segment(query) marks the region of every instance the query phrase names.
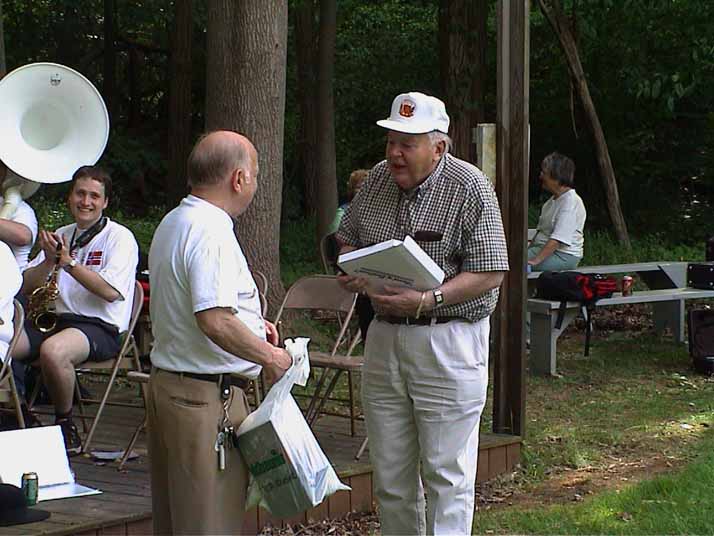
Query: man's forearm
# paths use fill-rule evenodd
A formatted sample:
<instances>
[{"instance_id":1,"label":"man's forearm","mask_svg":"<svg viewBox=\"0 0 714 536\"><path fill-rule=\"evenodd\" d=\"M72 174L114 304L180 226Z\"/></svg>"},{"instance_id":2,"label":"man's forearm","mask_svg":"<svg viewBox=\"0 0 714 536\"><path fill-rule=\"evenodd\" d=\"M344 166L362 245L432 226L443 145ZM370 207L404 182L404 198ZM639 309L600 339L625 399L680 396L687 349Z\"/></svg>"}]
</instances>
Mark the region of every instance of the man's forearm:
<instances>
[{"instance_id":1,"label":"man's forearm","mask_svg":"<svg viewBox=\"0 0 714 536\"><path fill-rule=\"evenodd\" d=\"M445 283L439 288L443 294L444 299L443 306L460 303L474 299L488 291L501 285L505 272L461 272L452 279ZM435 305L433 293L429 292L427 303L430 305L429 309L433 309Z\"/></svg>"},{"instance_id":2,"label":"man's forearm","mask_svg":"<svg viewBox=\"0 0 714 536\"><path fill-rule=\"evenodd\" d=\"M50 262L47 259L38 265L28 269L23 272L23 284L21 290L22 294L29 295L37 288L45 283L50 273L54 266L54 262Z\"/></svg>"},{"instance_id":3,"label":"man's forearm","mask_svg":"<svg viewBox=\"0 0 714 536\"><path fill-rule=\"evenodd\" d=\"M123 298L120 292L104 280L102 276L81 264L77 264L70 270L70 275L86 289L90 292L110 303Z\"/></svg>"},{"instance_id":4,"label":"man's forearm","mask_svg":"<svg viewBox=\"0 0 714 536\"><path fill-rule=\"evenodd\" d=\"M18 247L30 245L32 242L32 232L26 225L2 218L0 218L0 240L12 246Z\"/></svg>"},{"instance_id":5,"label":"man's forearm","mask_svg":"<svg viewBox=\"0 0 714 536\"><path fill-rule=\"evenodd\" d=\"M263 366L271 365L274 361L274 346L257 336L237 317L227 308L214 308L196 313L196 318L199 328L212 341L228 353Z\"/></svg>"},{"instance_id":6,"label":"man's forearm","mask_svg":"<svg viewBox=\"0 0 714 536\"><path fill-rule=\"evenodd\" d=\"M439 287L444 297L444 301L441 307L469 301L494 288L501 286L505 272L462 272L452 279L451 279ZM433 292L428 291L424 301L423 311L431 311L436 308L436 299Z\"/></svg>"}]
</instances>

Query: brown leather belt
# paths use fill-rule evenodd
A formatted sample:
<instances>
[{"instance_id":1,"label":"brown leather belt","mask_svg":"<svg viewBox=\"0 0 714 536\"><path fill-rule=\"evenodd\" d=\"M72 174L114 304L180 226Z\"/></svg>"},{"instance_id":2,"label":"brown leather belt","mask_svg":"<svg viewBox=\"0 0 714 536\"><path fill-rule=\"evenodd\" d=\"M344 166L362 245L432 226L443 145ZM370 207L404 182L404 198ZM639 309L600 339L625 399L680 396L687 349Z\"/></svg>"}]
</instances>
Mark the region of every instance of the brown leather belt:
<instances>
[{"instance_id":1,"label":"brown leather belt","mask_svg":"<svg viewBox=\"0 0 714 536\"><path fill-rule=\"evenodd\" d=\"M472 322L468 319L463 317L453 316L431 317L422 317L418 318L410 317L403 317L387 315L377 315L377 320L393 324L408 325L417 325L426 326L445 323L453 321L459 321Z\"/></svg>"},{"instance_id":2,"label":"brown leather belt","mask_svg":"<svg viewBox=\"0 0 714 536\"><path fill-rule=\"evenodd\" d=\"M157 367L157 370L174 374L184 377L198 380L211 382L222 388L224 384L224 379L227 385L237 387L245 391L250 385L250 380L244 377L240 377L229 374L205 374L185 372L170 371L165 369L161 369Z\"/></svg>"}]
</instances>

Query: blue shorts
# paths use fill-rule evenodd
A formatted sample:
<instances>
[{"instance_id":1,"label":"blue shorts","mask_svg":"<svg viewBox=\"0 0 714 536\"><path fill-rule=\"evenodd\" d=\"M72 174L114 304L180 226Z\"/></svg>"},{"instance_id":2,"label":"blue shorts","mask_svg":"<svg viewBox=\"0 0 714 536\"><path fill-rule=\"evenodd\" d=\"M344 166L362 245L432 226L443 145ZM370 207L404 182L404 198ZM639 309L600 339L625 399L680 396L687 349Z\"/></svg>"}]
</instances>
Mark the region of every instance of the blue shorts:
<instances>
[{"instance_id":1,"label":"blue shorts","mask_svg":"<svg viewBox=\"0 0 714 536\"><path fill-rule=\"evenodd\" d=\"M25 328L30 344L30 361L36 360L39 356L40 347L46 339L68 328L74 328L80 330L88 338L90 350L88 358L89 361L103 361L116 357L120 348L120 342L119 333L117 328L97 318L71 314L59 314L57 320L57 325L51 332L43 333L36 329L29 320L25 320Z\"/></svg>"}]
</instances>

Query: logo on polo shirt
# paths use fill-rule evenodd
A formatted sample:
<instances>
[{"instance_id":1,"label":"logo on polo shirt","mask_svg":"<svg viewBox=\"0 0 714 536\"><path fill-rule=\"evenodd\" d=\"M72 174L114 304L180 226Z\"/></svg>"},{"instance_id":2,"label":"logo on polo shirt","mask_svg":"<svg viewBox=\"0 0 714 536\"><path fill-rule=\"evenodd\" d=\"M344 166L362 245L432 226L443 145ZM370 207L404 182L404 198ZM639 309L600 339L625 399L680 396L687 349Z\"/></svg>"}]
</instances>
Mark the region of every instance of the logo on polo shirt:
<instances>
[{"instance_id":1,"label":"logo on polo shirt","mask_svg":"<svg viewBox=\"0 0 714 536\"><path fill-rule=\"evenodd\" d=\"M90 251L88 255L86 260L85 265L90 266L98 266L101 264L103 252L101 251Z\"/></svg>"},{"instance_id":2,"label":"logo on polo shirt","mask_svg":"<svg viewBox=\"0 0 714 536\"><path fill-rule=\"evenodd\" d=\"M416 106L414 102L406 99L401 103L399 110L399 114L403 117L409 118L414 115L415 107Z\"/></svg>"}]
</instances>

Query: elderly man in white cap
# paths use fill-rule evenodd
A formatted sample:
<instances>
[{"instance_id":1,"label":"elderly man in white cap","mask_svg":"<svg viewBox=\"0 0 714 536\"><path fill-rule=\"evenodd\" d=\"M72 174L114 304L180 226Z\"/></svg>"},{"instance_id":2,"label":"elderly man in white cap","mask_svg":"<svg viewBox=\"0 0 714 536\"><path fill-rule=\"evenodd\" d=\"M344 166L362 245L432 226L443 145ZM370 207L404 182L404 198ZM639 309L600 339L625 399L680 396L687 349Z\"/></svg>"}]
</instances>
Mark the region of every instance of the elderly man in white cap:
<instances>
[{"instance_id":1,"label":"elderly man in white cap","mask_svg":"<svg viewBox=\"0 0 714 536\"><path fill-rule=\"evenodd\" d=\"M344 252L392 239L414 238L447 275L442 286L423 292L401 287L372 288L364 278L342 275L341 282L346 289L367 294L376 312L366 340L362 393L383 534L471 534L480 418L486 400L488 372L489 317L495 308L504 272L508 270L507 252L499 206L490 181L478 168L449 154L449 119L442 100L416 92L397 95L389 118L376 123L388 130L385 160L376 165L346 212L337 235Z\"/></svg>"}]
</instances>

